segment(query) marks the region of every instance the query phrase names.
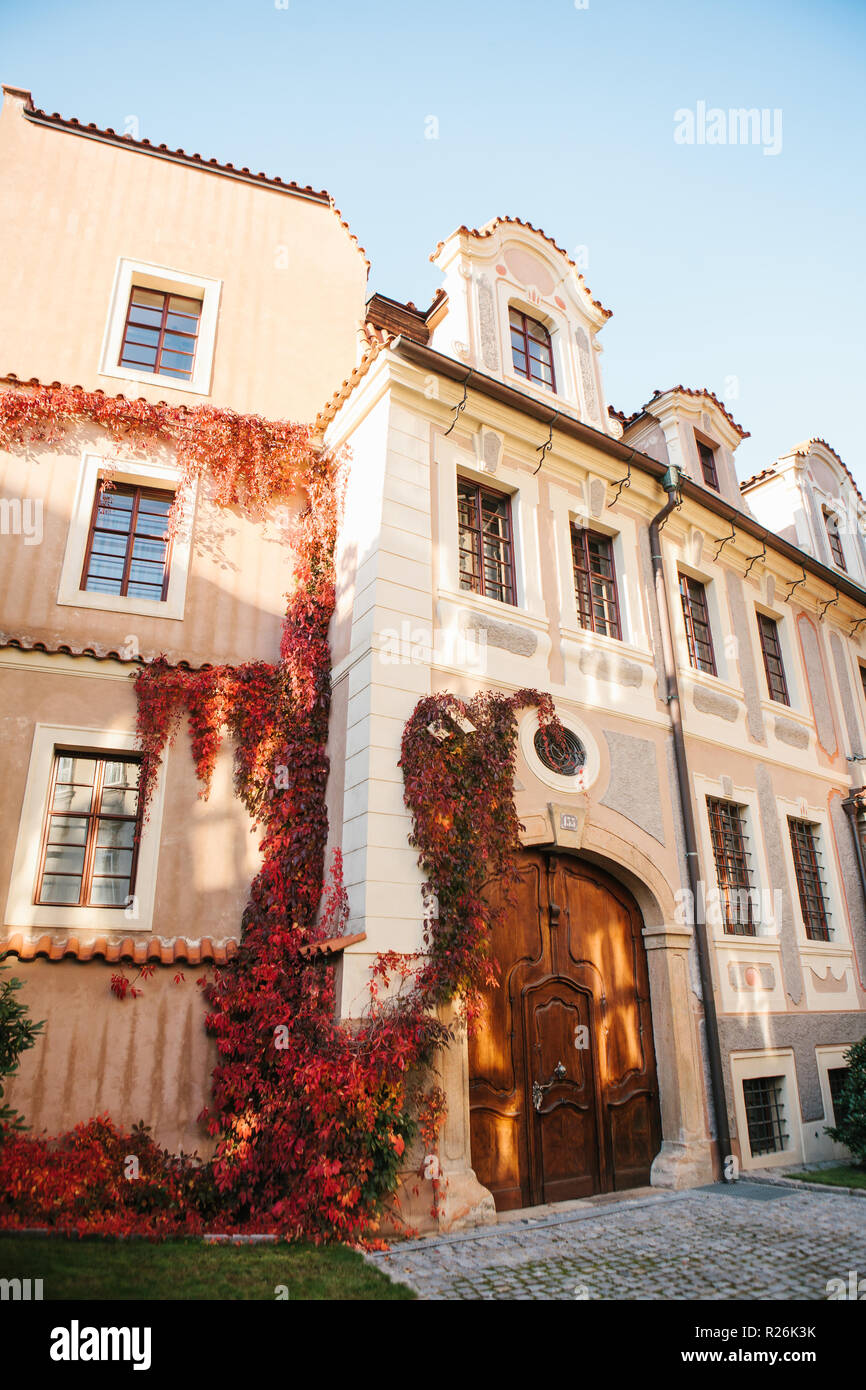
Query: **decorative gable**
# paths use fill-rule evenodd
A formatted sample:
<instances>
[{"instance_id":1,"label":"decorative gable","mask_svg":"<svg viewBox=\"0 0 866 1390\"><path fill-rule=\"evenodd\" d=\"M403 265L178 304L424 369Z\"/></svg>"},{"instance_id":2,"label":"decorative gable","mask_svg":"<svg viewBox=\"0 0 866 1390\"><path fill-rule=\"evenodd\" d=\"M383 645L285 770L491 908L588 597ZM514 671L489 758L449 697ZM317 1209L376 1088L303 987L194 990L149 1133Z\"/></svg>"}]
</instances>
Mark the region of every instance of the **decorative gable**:
<instances>
[{"instance_id":1,"label":"decorative gable","mask_svg":"<svg viewBox=\"0 0 866 1390\"><path fill-rule=\"evenodd\" d=\"M608 416L601 377L597 333L611 314L591 294L573 260L543 232L518 219L498 218L479 230L461 227L437 247L431 259L443 270L448 310L432 330L431 347L550 404L552 409L573 415L607 434L618 435L621 427Z\"/></svg>"}]
</instances>

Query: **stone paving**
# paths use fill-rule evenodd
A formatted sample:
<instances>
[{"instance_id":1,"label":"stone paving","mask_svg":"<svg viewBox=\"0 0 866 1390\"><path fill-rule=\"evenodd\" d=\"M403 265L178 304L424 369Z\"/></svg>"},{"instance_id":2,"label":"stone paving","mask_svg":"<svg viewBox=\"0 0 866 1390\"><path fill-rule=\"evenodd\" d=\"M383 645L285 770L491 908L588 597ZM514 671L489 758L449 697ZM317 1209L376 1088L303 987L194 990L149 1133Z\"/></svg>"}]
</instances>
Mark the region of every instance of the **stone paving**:
<instances>
[{"instance_id":1,"label":"stone paving","mask_svg":"<svg viewBox=\"0 0 866 1390\"><path fill-rule=\"evenodd\" d=\"M573 1204L561 1214L502 1219L495 1225L454 1236L421 1238L366 1257L394 1278L413 1287L421 1298L435 1300L825 1300L829 1278L848 1279L851 1270L866 1278L866 1199L823 1191L815 1193L739 1181L734 1184L623 1199L608 1205Z\"/></svg>"}]
</instances>

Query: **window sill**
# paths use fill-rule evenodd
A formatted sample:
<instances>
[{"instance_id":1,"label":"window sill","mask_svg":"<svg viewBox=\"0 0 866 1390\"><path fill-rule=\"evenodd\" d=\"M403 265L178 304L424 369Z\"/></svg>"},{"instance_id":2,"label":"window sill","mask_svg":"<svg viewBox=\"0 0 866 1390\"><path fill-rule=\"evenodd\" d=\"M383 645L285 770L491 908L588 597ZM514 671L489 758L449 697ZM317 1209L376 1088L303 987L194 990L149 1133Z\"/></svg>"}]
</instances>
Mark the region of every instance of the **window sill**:
<instances>
[{"instance_id":1,"label":"window sill","mask_svg":"<svg viewBox=\"0 0 866 1390\"><path fill-rule=\"evenodd\" d=\"M626 638L617 638L597 633L589 629L569 627L560 623L559 628L562 637L569 642L582 647L593 648L631 657L648 665L653 665L653 653L645 648L636 646Z\"/></svg>"},{"instance_id":2,"label":"window sill","mask_svg":"<svg viewBox=\"0 0 866 1390\"><path fill-rule=\"evenodd\" d=\"M103 367L98 375L116 380L129 381L141 384L151 384L161 389L165 389L203 396L208 396L212 393L210 380L197 385L193 381L187 381L168 375L122 367L111 369Z\"/></svg>"},{"instance_id":3,"label":"window sill","mask_svg":"<svg viewBox=\"0 0 866 1390\"><path fill-rule=\"evenodd\" d=\"M453 589L441 587L437 590L437 598L466 606L480 613L488 614L506 621L512 616L514 621L525 625L534 626L541 630L548 630L548 622L546 616L534 613L527 609L505 601L492 599L467 590Z\"/></svg>"},{"instance_id":4,"label":"window sill","mask_svg":"<svg viewBox=\"0 0 866 1390\"><path fill-rule=\"evenodd\" d=\"M59 606L70 606L76 608L164 619L182 621L184 616L184 595L173 599L170 594L166 600L156 601L102 594L80 590L75 596L58 596L56 601Z\"/></svg>"}]
</instances>

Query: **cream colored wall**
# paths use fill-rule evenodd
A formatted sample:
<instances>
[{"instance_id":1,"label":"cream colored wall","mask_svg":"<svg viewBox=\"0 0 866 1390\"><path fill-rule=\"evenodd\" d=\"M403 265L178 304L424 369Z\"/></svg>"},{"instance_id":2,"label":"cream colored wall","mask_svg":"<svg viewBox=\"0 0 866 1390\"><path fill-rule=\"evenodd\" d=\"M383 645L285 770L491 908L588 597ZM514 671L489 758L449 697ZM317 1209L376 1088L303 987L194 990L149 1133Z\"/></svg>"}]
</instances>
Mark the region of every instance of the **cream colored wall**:
<instances>
[{"instance_id":1,"label":"cream colored wall","mask_svg":"<svg viewBox=\"0 0 866 1390\"><path fill-rule=\"evenodd\" d=\"M60 130L41 127L25 119L22 98L6 94L0 114L0 184L3 188L5 216L0 223L0 262L8 268L0 310L0 340L4 348L1 371L129 395L195 405L207 400L241 411L309 422L354 366L356 333L363 314L367 267L361 252L330 207ZM99 375L100 356L118 257L126 257L222 281L211 397Z\"/></svg>"},{"instance_id":2,"label":"cream colored wall","mask_svg":"<svg viewBox=\"0 0 866 1390\"><path fill-rule=\"evenodd\" d=\"M248 816L233 792L231 750L226 744L220 754L209 799L200 799L187 732L183 727L165 761L165 781L152 933L168 940L181 936L191 940L237 938L250 883L258 866L257 839L251 832ZM135 701L129 667L113 662L7 651L0 654L0 707L3 711L0 744L0 778L4 787L6 811L0 835L0 893L5 907L36 724L133 733L135 728ZM81 909L82 928L39 926L24 932L35 939L47 933L60 940L75 934L83 941L102 935L134 937L141 930L133 919L107 934L98 910ZM40 844L32 844L30 856L34 889ZM11 924L3 934L18 932Z\"/></svg>"},{"instance_id":3,"label":"cream colored wall","mask_svg":"<svg viewBox=\"0 0 866 1390\"><path fill-rule=\"evenodd\" d=\"M119 967L97 960L89 962L36 960L25 965L15 959L5 962L24 985L18 997L35 1021L46 1021L34 1047L22 1055L18 1074L10 1082L5 1099L24 1116L34 1136L56 1135L97 1115L108 1113L115 1125L128 1130L142 1120L153 1129L156 1141L172 1150L209 1155L215 1146L197 1116L210 1101L210 1076L217 1059L215 1042L204 1031L205 1001L195 979L212 971L203 967L159 967L147 981L139 983L141 997L120 1001L110 992L110 979ZM173 978L180 968L186 979L176 984Z\"/></svg>"},{"instance_id":4,"label":"cream colored wall","mask_svg":"<svg viewBox=\"0 0 866 1390\"><path fill-rule=\"evenodd\" d=\"M147 456L111 446L104 432L90 425L73 428L54 449L40 446L0 456L0 496L27 499L41 510L42 540L31 545L25 536L12 534L0 538L0 589L3 596L1 626L5 633L30 640L118 650L132 637L143 656L166 655L196 664L276 659L287 590L292 584L292 555L288 540L289 526L300 505L291 499L274 510L267 523L252 523L236 508L217 507L209 498L207 484L200 485L192 525L192 548L183 617L179 620L125 611L121 600L111 612L89 607L88 593L77 594L74 606L57 604L61 575L84 457L97 453L134 472L137 462L157 461L173 466L173 452L166 446Z\"/></svg>"}]
</instances>

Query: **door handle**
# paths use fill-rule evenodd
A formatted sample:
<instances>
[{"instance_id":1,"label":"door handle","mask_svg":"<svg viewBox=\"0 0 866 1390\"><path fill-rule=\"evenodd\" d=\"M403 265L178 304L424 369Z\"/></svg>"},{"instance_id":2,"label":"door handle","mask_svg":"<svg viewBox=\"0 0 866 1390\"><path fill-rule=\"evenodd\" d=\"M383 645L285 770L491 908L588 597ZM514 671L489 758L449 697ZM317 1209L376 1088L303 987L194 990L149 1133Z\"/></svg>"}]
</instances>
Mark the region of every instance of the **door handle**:
<instances>
[{"instance_id":1,"label":"door handle","mask_svg":"<svg viewBox=\"0 0 866 1390\"><path fill-rule=\"evenodd\" d=\"M537 1081L532 1084L532 1102L536 1111L540 1111L545 1095L556 1083L564 1080L567 1076L567 1072L562 1063L558 1061L550 1080L544 1084Z\"/></svg>"}]
</instances>

